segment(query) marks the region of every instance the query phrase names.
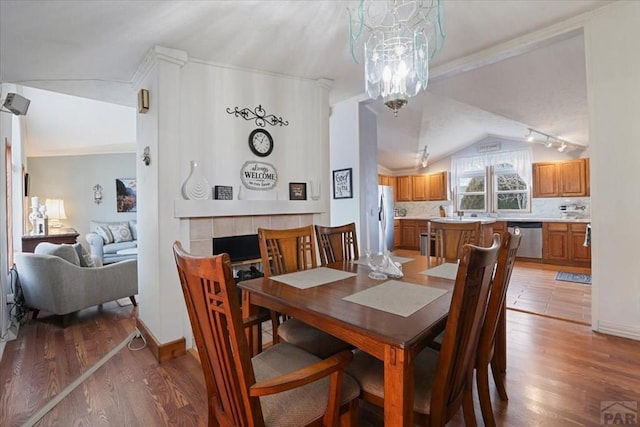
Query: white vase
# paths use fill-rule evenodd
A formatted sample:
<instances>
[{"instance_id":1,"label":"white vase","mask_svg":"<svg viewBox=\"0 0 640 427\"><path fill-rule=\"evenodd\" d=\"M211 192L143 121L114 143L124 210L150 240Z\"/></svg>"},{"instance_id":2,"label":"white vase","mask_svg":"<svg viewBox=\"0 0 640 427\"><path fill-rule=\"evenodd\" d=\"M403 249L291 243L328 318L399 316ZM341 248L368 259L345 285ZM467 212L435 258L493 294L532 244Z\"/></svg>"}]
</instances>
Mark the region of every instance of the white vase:
<instances>
[{"instance_id":1,"label":"white vase","mask_svg":"<svg viewBox=\"0 0 640 427\"><path fill-rule=\"evenodd\" d=\"M197 161L191 161L191 170L189 175L182 187L182 194L185 199L190 200L203 200L211 198L211 188L208 181L198 166Z\"/></svg>"}]
</instances>

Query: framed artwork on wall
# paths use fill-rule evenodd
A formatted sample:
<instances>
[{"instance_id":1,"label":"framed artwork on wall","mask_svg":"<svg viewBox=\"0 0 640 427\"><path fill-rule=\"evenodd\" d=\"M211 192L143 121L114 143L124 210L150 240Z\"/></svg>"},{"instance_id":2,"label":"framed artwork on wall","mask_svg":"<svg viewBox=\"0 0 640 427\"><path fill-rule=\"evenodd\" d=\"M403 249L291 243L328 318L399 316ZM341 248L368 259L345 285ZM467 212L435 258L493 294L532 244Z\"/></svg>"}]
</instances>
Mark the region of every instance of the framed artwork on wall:
<instances>
[{"instance_id":1,"label":"framed artwork on wall","mask_svg":"<svg viewBox=\"0 0 640 427\"><path fill-rule=\"evenodd\" d=\"M289 183L289 200L306 200L307 198L306 183Z\"/></svg>"},{"instance_id":2,"label":"framed artwork on wall","mask_svg":"<svg viewBox=\"0 0 640 427\"><path fill-rule=\"evenodd\" d=\"M117 212L137 212L136 203L137 205L137 196L136 179L124 178L116 179L117 208Z\"/></svg>"},{"instance_id":3,"label":"framed artwork on wall","mask_svg":"<svg viewBox=\"0 0 640 427\"><path fill-rule=\"evenodd\" d=\"M346 168L348 169L333 170L333 198L336 199L353 198L352 183L352 168Z\"/></svg>"}]
</instances>

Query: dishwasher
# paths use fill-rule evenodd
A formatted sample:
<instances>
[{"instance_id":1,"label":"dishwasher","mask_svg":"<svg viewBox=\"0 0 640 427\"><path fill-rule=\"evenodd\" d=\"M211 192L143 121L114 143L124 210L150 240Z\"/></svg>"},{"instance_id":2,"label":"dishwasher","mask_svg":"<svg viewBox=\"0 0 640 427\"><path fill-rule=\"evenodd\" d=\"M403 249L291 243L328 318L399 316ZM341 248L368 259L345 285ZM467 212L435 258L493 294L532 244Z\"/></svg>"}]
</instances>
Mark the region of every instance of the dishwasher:
<instances>
[{"instance_id":1,"label":"dishwasher","mask_svg":"<svg viewBox=\"0 0 640 427\"><path fill-rule=\"evenodd\" d=\"M519 227L521 236L522 236L521 243L516 255L517 257L537 259L542 259L542 222L516 221L507 221L507 228L509 232L513 232L514 228Z\"/></svg>"}]
</instances>

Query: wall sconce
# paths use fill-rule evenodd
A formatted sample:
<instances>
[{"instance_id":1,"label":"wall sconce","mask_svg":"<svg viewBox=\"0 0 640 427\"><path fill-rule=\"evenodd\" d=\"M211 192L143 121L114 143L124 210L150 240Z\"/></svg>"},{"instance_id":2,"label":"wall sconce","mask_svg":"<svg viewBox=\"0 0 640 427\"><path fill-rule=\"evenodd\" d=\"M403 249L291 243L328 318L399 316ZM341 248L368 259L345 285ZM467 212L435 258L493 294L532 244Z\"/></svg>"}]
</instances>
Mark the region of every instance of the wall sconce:
<instances>
[{"instance_id":1,"label":"wall sconce","mask_svg":"<svg viewBox=\"0 0 640 427\"><path fill-rule=\"evenodd\" d=\"M97 184L93 187L94 197L94 203L99 205L100 204L102 203L102 199L103 195L102 194L103 187L101 185Z\"/></svg>"},{"instance_id":2,"label":"wall sconce","mask_svg":"<svg viewBox=\"0 0 640 427\"><path fill-rule=\"evenodd\" d=\"M150 147L148 146L146 146L143 151L143 155L141 157L143 161L143 163L148 167L151 161L150 152Z\"/></svg>"}]
</instances>

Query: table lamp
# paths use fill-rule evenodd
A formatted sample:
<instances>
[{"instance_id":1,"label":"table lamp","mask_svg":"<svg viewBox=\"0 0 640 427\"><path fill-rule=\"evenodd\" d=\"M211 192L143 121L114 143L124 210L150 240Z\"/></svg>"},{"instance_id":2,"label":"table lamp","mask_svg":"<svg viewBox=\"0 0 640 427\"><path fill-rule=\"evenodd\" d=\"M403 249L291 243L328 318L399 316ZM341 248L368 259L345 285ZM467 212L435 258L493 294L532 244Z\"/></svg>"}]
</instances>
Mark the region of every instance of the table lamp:
<instances>
[{"instance_id":1,"label":"table lamp","mask_svg":"<svg viewBox=\"0 0 640 427\"><path fill-rule=\"evenodd\" d=\"M60 222L61 219L67 219L66 214L64 208L64 201L61 199L46 199L45 204L46 208L46 212L49 219L49 223L50 227L55 228L59 228L63 226Z\"/></svg>"}]
</instances>

